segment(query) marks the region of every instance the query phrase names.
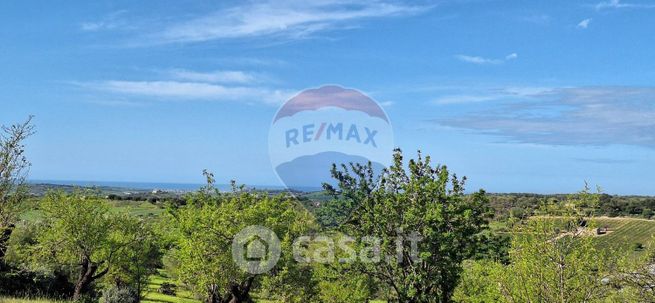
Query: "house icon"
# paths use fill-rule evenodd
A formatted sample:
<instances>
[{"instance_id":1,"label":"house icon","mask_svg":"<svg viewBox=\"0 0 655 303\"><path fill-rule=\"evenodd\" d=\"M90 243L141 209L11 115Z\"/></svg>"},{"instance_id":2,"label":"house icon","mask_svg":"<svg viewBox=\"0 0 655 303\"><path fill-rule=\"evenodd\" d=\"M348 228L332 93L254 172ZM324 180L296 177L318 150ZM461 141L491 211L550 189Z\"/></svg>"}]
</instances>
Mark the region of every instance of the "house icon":
<instances>
[{"instance_id":1,"label":"house icon","mask_svg":"<svg viewBox=\"0 0 655 303\"><path fill-rule=\"evenodd\" d=\"M248 261L261 261L265 260L268 254L268 243L263 239L256 235L252 239L248 240L245 244L246 249L245 250L245 259Z\"/></svg>"},{"instance_id":2,"label":"house icon","mask_svg":"<svg viewBox=\"0 0 655 303\"><path fill-rule=\"evenodd\" d=\"M245 272L252 274L260 274L270 271L277 263L281 255L281 247L279 239L273 231L265 227L256 225L252 225L244 228L235 235L232 241L232 257L235 263Z\"/></svg>"}]
</instances>

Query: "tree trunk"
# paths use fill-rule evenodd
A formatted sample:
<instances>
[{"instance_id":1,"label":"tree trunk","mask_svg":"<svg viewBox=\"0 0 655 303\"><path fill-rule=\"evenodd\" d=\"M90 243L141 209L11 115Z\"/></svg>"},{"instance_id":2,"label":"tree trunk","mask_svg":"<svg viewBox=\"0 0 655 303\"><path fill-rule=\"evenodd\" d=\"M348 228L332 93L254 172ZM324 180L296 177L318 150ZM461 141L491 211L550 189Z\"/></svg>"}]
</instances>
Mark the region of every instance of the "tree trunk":
<instances>
[{"instance_id":1,"label":"tree trunk","mask_svg":"<svg viewBox=\"0 0 655 303\"><path fill-rule=\"evenodd\" d=\"M253 276L247 278L244 282L240 284L234 283L231 285L228 293L225 298L222 302L227 303L252 303L254 302L250 296L249 291L250 293L251 287L255 277Z\"/></svg>"},{"instance_id":2,"label":"tree trunk","mask_svg":"<svg viewBox=\"0 0 655 303\"><path fill-rule=\"evenodd\" d=\"M107 273L109 268L107 268L96 275L99 265L91 261L90 261L88 257L83 257L82 261L80 264L80 272L78 278L76 282L74 291L73 300L76 302L80 300L81 296L87 292L92 282L103 276Z\"/></svg>"},{"instance_id":3,"label":"tree trunk","mask_svg":"<svg viewBox=\"0 0 655 303\"><path fill-rule=\"evenodd\" d=\"M11 224L4 228L0 228L1 233L0 234L0 263L4 262L4 258L8 247L8 242L15 226L15 225Z\"/></svg>"},{"instance_id":4,"label":"tree trunk","mask_svg":"<svg viewBox=\"0 0 655 303\"><path fill-rule=\"evenodd\" d=\"M206 300L204 301L207 303L222 303L222 301L218 294L218 287L215 285L211 285L208 290L209 294Z\"/></svg>"},{"instance_id":5,"label":"tree trunk","mask_svg":"<svg viewBox=\"0 0 655 303\"><path fill-rule=\"evenodd\" d=\"M446 284L442 284L441 287L441 303L449 303L452 301L450 300L452 293L452 289Z\"/></svg>"}]
</instances>

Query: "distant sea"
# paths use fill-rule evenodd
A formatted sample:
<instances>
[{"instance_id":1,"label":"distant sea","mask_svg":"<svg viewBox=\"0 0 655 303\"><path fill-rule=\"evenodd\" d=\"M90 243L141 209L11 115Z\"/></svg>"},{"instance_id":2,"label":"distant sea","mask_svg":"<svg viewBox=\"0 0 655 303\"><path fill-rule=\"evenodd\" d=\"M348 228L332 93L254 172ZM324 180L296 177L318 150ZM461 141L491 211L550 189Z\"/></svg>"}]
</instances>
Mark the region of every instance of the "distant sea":
<instances>
[{"instance_id":1,"label":"distant sea","mask_svg":"<svg viewBox=\"0 0 655 303\"><path fill-rule=\"evenodd\" d=\"M167 183L145 182L132 182L110 181L90 181L68 180L40 180L29 180L29 183L34 184L42 184L67 185L85 187L106 187L132 189L147 190L156 190L154 189L173 191L194 191L204 186L204 184L182 183ZM284 190L284 186L264 185L259 185L253 186L247 185L247 187L262 190ZM222 191L231 190L231 185L227 184L217 184L216 187ZM300 190L311 191L320 190L320 188L304 188Z\"/></svg>"}]
</instances>

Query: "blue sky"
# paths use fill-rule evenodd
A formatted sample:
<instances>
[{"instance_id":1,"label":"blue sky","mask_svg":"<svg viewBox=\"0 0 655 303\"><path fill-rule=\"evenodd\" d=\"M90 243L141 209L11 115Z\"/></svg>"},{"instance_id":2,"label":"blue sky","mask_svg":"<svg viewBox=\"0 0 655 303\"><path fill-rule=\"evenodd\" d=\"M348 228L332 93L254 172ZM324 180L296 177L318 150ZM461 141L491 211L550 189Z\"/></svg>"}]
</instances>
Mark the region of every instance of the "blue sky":
<instances>
[{"instance_id":1,"label":"blue sky","mask_svg":"<svg viewBox=\"0 0 655 303\"><path fill-rule=\"evenodd\" d=\"M394 127L395 143L411 156L418 148L469 180L469 189L483 188L493 192L573 192L583 187L585 181L601 186L607 193L634 194L655 194L652 181L655 177L655 47L652 31L655 26L655 2L642 0L546 1L452 1L420 2L323 0L315 1L223 1L205 2L183 1L80 1L52 2L6 1L0 3L0 123L11 124L33 114L39 132L28 140L33 179L176 182L202 183L201 169L208 168L223 182L233 178L248 184L279 184L268 158L267 139L269 126L278 106L297 91L326 84L338 84L364 91L383 105Z\"/></svg>"}]
</instances>

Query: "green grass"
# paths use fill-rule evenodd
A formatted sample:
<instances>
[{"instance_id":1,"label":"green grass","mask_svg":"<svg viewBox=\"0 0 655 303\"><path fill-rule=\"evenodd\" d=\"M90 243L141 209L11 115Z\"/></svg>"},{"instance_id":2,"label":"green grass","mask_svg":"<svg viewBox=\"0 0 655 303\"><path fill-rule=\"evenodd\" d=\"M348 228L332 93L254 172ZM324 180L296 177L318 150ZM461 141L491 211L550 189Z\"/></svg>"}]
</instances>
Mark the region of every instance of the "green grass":
<instances>
[{"instance_id":1,"label":"green grass","mask_svg":"<svg viewBox=\"0 0 655 303\"><path fill-rule=\"evenodd\" d=\"M595 230L589 234L593 234L594 240L597 244L599 248L612 248L625 251L631 250L636 242L646 246L654 240L655 232L655 220L650 220L638 218L620 217L597 217L590 220L590 225L593 229L600 227L607 227L609 231L603 235L596 235ZM558 222L564 219L561 217L547 217Z\"/></svg>"},{"instance_id":2,"label":"green grass","mask_svg":"<svg viewBox=\"0 0 655 303\"><path fill-rule=\"evenodd\" d=\"M176 296L171 296L162 294L157 291L162 284L166 282L176 284L175 282L168 277L165 271L160 271L158 275L151 276L148 286L148 291L145 296L144 300L141 302L152 303L160 302L183 303L197 303L201 301L194 299L193 294L179 286L176 291Z\"/></svg>"},{"instance_id":3,"label":"green grass","mask_svg":"<svg viewBox=\"0 0 655 303\"><path fill-rule=\"evenodd\" d=\"M164 209L145 201L108 201L114 211L126 211L131 214L137 216L145 216L143 217L152 216L156 216L164 212Z\"/></svg>"},{"instance_id":4,"label":"green grass","mask_svg":"<svg viewBox=\"0 0 655 303\"><path fill-rule=\"evenodd\" d=\"M592 220L593 224L598 227L608 226L609 231L606 235L597 236L597 240L601 247L607 247L615 245L631 248L633 243L640 243L646 245L652 241L655 234L655 220L651 220L632 218L612 218L603 217Z\"/></svg>"},{"instance_id":5,"label":"green grass","mask_svg":"<svg viewBox=\"0 0 655 303\"><path fill-rule=\"evenodd\" d=\"M0 303L68 303L71 301L65 301L46 299L28 299L10 298L6 298L0 297Z\"/></svg>"},{"instance_id":6,"label":"green grass","mask_svg":"<svg viewBox=\"0 0 655 303\"><path fill-rule=\"evenodd\" d=\"M125 211L132 215L142 217L153 217L162 213L166 210L154 204L144 201L116 201L106 200L110 207L110 211L114 212ZM20 217L21 219L26 221L33 222L39 220L42 216L42 212L38 209L32 209L22 213Z\"/></svg>"}]
</instances>

